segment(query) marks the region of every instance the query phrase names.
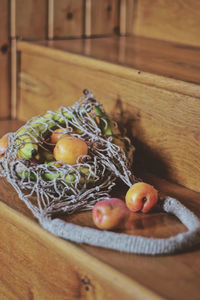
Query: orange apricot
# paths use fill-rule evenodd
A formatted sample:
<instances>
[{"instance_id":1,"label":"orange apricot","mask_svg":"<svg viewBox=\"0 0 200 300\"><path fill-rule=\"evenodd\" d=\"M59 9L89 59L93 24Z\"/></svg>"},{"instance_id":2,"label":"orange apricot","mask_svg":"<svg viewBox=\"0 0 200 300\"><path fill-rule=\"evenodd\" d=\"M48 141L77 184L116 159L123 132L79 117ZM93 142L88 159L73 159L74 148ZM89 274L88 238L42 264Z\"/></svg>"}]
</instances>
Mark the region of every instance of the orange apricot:
<instances>
[{"instance_id":1,"label":"orange apricot","mask_svg":"<svg viewBox=\"0 0 200 300\"><path fill-rule=\"evenodd\" d=\"M72 164L71 165L76 163L79 156L83 155L87 155L88 151L88 147L86 143L82 140L76 137L69 136L65 135L67 136L64 136L57 142L55 147L54 150L54 156L57 161L62 161L68 164Z\"/></svg>"},{"instance_id":2,"label":"orange apricot","mask_svg":"<svg viewBox=\"0 0 200 300\"><path fill-rule=\"evenodd\" d=\"M4 135L0 140L0 158L2 158L4 154L8 147L8 135Z\"/></svg>"},{"instance_id":3,"label":"orange apricot","mask_svg":"<svg viewBox=\"0 0 200 300\"><path fill-rule=\"evenodd\" d=\"M50 141L52 144L56 144L58 141L59 140L66 134L66 129L64 128L59 128L55 130L54 130L50 137Z\"/></svg>"},{"instance_id":4,"label":"orange apricot","mask_svg":"<svg viewBox=\"0 0 200 300\"><path fill-rule=\"evenodd\" d=\"M134 212L141 211L145 213L149 211L154 207L158 200L158 193L156 189L151 185L143 182L139 182L134 184L133 184L128 191L125 198L126 204L128 208L129 209Z\"/></svg>"}]
</instances>

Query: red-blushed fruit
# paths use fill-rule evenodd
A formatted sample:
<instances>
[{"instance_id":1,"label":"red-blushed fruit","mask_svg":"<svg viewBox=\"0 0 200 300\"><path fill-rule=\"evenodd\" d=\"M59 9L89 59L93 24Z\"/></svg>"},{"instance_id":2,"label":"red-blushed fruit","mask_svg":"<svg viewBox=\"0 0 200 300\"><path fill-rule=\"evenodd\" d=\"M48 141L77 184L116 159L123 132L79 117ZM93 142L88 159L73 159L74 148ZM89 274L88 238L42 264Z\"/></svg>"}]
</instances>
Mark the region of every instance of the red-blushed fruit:
<instances>
[{"instance_id":1,"label":"red-blushed fruit","mask_svg":"<svg viewBox=\"0 0 200 300\"><path fill-rule=\"evenodd\" d=\"M108 199L102 200L96 203L93 208L92 211L92 216L94 224L100 229L107 230L118 228L124 221L124 219L128 216L130 212L126 206L125 202L118 198L110 198Z\"/></svg>"},{"instance_id":2,"label":"red-blushed fruit","mask_svg":"<svg viewBox=\"0 0 200 300\"><path fill-rule=\"evenodd\" d=\"M142 211L144 213L150 211L152 207L154 207L158 200L158 193L156 189L151 185L143 182L139 182L137 183L132 185L130 189L128 191L125 198L126 204L129 210L133 211L134 212Z\"/></svg>"},{"instance_id":3,"label":"red-blushed fruit","mask_svg":"<svg viewBox=\"0 0 200 300\"><path fill-rule=\"evenodd\" d=\"M88 147L86 143L82 140L78 138L66 135L67 136L64 136L57 142L55 147L54 150L54 156L57 161L62 161L66 163L67 164L72 164L70 165L76 164L78 157L82 155L87 155L88 151Z\"/></svg>"},{"instance_id":4,"label":"red-blushed fruit","mask_svg":"<svg viewBox=\"0 0 200 300\"><path fill-rule=\"evenodd\" d=\"M8 135L4 135L0 140L0 158L2 158L4 154L8 147Z\"/></svg>"},{"instance_id":5,"label":"red-blushed fruit","mask_svg":"<svg viewBox=\"0 0 200 300\"><path fill-rule=\"evenodd\" d=\"M56 144L58 141L59 140L64 136L65 133L66 135L66 129L62 128L57 128L59 129L54 130L50 137L50 141L52 144Z\"/></svg>"}]
</instances>

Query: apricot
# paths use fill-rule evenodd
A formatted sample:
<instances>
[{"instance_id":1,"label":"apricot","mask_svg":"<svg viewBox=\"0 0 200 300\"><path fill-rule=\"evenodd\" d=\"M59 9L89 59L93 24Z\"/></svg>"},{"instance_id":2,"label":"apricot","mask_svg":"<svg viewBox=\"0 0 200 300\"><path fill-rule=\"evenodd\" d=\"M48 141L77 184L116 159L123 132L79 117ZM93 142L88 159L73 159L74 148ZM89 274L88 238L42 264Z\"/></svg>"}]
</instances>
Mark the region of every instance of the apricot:
<instances>
[{"instance_id":1,"label":"apricot","mask_svg":"<svg viewBox=\"0 0 200 300\"><path fill-rule=\"evenodd\" d=\"M59 129L54 130L50 137L50 141L52 144L56 144L58 141L59 140L66 134L66 129L62 128L57 128Z\"/></svg>"},{"instance_id":2,"label":"apricot","mask_svg":"<svg viewBox=\"0 0 200 300\"><path fill-rule=\"evenodd\" d=\"M0 142L0 158L2 158L4 154L8 147L8 135L3 135L5 136L1 137Z\"/></svg>"},{"instance_id":3,"label":"apricot","mask_svg":"<svg viewBox=\"0 0 200 300\"><path fill-rule=\"evenodd\" d=\"M103 200L102 200L96 203L93 208L92 211L92 216L94 224L100 229L107 230L118 228L124 221L127 216L128 218L128 216L130 212L126 206L125 202L118 198L111 198Z\"/></svg>"},{"instance_id":4,"label":"apricot","mask_svg":"<svg viewBox=\"0 0 200 300\"><path fill-rule=\"evenodd\" d=\"M158 193L156 189L151 185L143 182L139 182L134 184L133 184L128 191L126 195L125 200L127 206L130 211L136 212L141 211L145 213L149 211L154 207L158 200Z\"/></svg>"},{"instance_id":5,"label":"apricot","mask_svg":"<svg viewBox=\"0 0 200 300\"><path fill-rule=\"evenodd\" d=\"M88 151L88 147L85 141L82 140L76 137L74 137L66 135L67 136L64 136L57 142L55 147L54 150L54 156L57 161L62 161L68 164L70 164L72 165L76 163L79 156L83 155L87 155Z\"/></svg>"}]
</instances>

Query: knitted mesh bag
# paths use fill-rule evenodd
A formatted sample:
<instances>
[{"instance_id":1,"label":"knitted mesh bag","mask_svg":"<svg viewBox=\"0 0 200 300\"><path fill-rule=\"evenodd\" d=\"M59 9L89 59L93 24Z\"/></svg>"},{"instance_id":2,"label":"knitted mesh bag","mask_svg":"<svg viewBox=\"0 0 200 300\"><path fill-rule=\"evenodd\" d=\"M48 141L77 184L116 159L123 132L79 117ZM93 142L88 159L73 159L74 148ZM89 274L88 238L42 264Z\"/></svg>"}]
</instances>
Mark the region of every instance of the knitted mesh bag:
<instances>
[{"instance_id":1,"label":"knitted mesh bag","mask_svg":"<svg viewBox=\"0 0 200 300\"><path fill-rule=\"evenodd\" d=\"M191 248L200 242L200 221L194 214L175 199L167 197L163 203L163 210L177 216L187 227L189 231L167 239L157 239L99 230L68 223L56 217L59 213L70 214L91 209L97 201L110 197L110 192L118 180L122 181L130 188L137 180L131 171L134 148L131 144L129 139L121 134L116 123L106 114L103 107L88 90L84 90L85 96L70 107L61 107L56 111L48 111L42 116L37 116L33 118L15 132L8 134L9 140L9 146L0 159L0 176L5 177L18 193L20 199L24 201L43 227L55 235L70 240L127 252L152 255L173 253ZM88 154L80 156L75 165L68 164L55 160L52 154L53 146L49 139L55 129L61 129L63 134L67 134L85 141L88 147Z\"/></svg>"}]
</instances>

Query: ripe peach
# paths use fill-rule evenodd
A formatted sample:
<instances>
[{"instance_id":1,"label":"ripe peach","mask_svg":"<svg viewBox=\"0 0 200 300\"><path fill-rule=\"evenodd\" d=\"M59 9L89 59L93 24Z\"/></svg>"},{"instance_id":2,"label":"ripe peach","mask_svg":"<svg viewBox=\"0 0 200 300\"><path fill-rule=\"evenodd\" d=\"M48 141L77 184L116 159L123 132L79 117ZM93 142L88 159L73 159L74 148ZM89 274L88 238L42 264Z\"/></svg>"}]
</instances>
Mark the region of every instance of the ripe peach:
<instances>
[{"instance_id":1,"label":"ripe peach","mask_svg":"<svg viewBox=\"0 0 200 300\"><path fill-rule=\"evenodd\" d=\"M125 198L126 204L128 208L129 209L134 212L140 211L140 210L144 213L148 212L157 202L158 200L158 193L156 189L151 185L143 182L140 182L133 184L128 191Z\"/></svg>"},{"instance_id":2,"label":"ripe peach","mask_svg":"<svg viewBox=\"0 0 200 300\"><path fill-rule=\"evenodd\" d=\"M88 151L88 147L86 143L82 140L78 138L66 135L67 136L64 136L57 142L55 147L54 150L54 156L57 161L62 161L68 164L72 164L71 165L76 163L79 156L83 155L87 155Z\"/></svg>"},{"instance_id":3,"label":"ripe peach","mask_svg":"<svg viewBox=\"0 0 200 300\"><path fill-rule=\"evenodd\" d=\"M126 204L121 199L117 198L111 198L103 200L102 200L96 203L93 208L92 211L92 217L94 222L97 227L104 230L113 229L118 227L123 223L125 218L129 215L129 211L130 212L126 206Z\"/></svg>"}]
</instances>

